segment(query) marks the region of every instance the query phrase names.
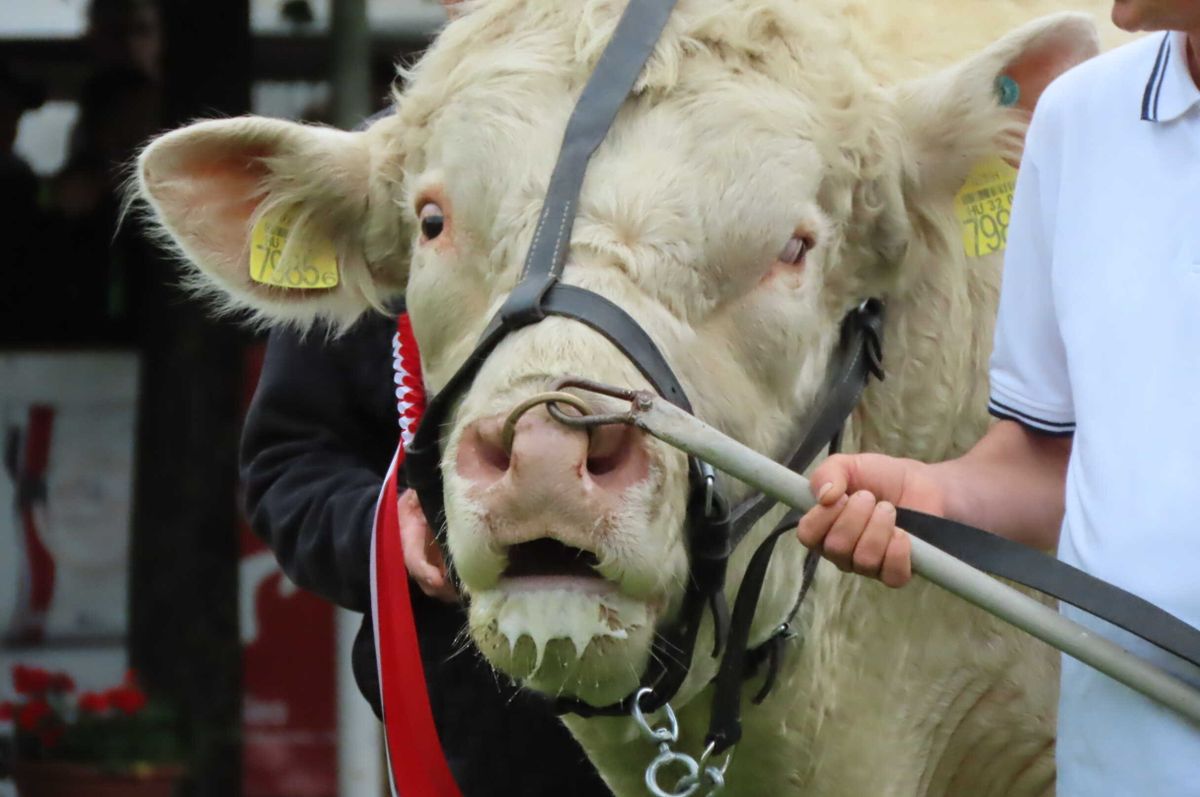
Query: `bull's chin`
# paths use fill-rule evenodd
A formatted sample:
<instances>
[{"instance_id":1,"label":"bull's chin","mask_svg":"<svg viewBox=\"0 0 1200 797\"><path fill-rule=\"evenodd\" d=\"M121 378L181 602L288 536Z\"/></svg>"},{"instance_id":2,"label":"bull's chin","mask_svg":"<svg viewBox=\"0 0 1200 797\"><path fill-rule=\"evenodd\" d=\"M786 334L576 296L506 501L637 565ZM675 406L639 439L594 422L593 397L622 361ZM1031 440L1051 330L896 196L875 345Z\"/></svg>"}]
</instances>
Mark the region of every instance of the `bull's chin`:
<instances>
[{"instance_id":1,"label":"bull's chin","mask_svg":"<svg viewBox=\"0 0 1200 797\"><path fill-rule=\"evenodd\" d=\"M552 696L575 697L597 707L613 703L636 689L649 656L654 633L655 611L648 603L623 595L611 582L594 578L571 576L538 576L504 579L494 588L472 594L469 615L470 632L477 646L493 666L525 686Z\"/></svg>"}]
</instances>

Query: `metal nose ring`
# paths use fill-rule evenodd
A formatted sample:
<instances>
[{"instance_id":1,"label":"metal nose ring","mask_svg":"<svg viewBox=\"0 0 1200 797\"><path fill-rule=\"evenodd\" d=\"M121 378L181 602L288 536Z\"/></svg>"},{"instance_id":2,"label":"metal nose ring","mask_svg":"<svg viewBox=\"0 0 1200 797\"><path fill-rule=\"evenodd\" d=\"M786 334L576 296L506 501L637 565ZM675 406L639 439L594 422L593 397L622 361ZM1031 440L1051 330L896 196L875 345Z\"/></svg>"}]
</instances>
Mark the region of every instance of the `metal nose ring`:
<instances>
[{"instance_id":1,"label":"metal nose ring","mask_svg":"<svg viewBox=\"0 0 1200 797\"><path fill-rule=\"evenodd\" d=\"M565 404L574 407L584 416L588 416L592 414L591 408L584 400L573 394L562 391L552 391L537 394L528 398L516 406L507 417L502 428L501 443L506 454L511 454L516 425L522 416L534 407L544 404L556 405ZM551 413L557 417L562 413Z\"/></svg>"}]
</instances>

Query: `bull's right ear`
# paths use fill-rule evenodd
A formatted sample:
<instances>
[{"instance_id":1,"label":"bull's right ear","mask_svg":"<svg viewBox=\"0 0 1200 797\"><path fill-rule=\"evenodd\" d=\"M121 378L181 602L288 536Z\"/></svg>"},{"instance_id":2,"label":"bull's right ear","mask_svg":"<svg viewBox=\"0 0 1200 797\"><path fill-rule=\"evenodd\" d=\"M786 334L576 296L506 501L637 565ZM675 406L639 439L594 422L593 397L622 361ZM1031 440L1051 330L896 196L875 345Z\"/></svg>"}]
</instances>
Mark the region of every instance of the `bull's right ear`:
<instances>
[{"instance_id":1,"label":"bull's right ear","mask_svg":"<svg viewBox=\"0 0 1200 797\"><path fill-rule=\"evenodd\" d=\"M913 154L912 174L923 194L938 193L949 198L960 189L971 168L985 157L1001 154L1017 162L1023 148L1025 124L1046 86L1065 71L1099 53L1098 31L1091 17L1076 13L1062 13L1035 20L1013 31L974 56L930 76L901 85L895 92L896 106Z\"/></svg>"},{"instance_id":2,"label":"bull's right ear","mask_svg":"<svg viewBox=\"0 0 1200 797\"><path fill-rule=\"evenodd\" d=\"M159 137L142 152L137 163L136 192L150 208L155 226L196 269L188 283L200 292L215 297L221 310L249 310L257 320L306 327L320 318L343 328L369 308L380 308L387 297L403 290L406 238L402 225L395 223L394 188L386 174L399 172L386 167L380 131L349 132L258 117L200 122ZM391 211L391 224L372 224L371 209Z\"/></svg>"}]
</instances>

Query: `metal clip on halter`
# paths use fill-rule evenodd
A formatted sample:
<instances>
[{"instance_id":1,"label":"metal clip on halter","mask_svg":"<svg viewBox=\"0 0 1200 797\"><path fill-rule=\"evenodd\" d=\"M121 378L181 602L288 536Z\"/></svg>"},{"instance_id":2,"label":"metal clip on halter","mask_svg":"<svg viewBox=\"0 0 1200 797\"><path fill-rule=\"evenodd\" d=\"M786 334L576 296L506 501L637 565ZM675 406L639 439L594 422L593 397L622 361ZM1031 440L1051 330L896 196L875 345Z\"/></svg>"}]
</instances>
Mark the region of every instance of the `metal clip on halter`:
<instances>
[{"instance_id":1,"label":"metal clip on halter","mask_svg":"<svg viewBox=\"0 0 1200 797\"><path fill-rule=\"evenodd\" d=\"M719 767L709 765L714 752L714 745L710 743L698 760L687 754L673 750L671 746L679 741L679 725L675 714L669 703L662 707L666 721L666 726L652 727L641 707L642 697L652 695L652 689L646 688L639 691L633 703L631 714L641 733L648 741L659 745L659 753L646 768L645 775L645 784L654 797L716 797L725 785L724 776L732 757L732 750ZM662 770L672 766L681 766L687 771L671 788L665 787L660 783ZM707 781L708 789L703 795L699 794Z\"/></svg>"},{"instance_id":2,"label":"metal clip on halter","mask_svg":"<svg viewBox=\"0 0 1200 797\"><path fill-rule=\"evenodd\" d=\"M705 484L705 506L704 508L705 516L710 518L715 516L716 512L715 498L716 494L715 490L716 476L714 468L707 462L701 461L701 469L703 473Z\"/></svg>"}]
</instances>

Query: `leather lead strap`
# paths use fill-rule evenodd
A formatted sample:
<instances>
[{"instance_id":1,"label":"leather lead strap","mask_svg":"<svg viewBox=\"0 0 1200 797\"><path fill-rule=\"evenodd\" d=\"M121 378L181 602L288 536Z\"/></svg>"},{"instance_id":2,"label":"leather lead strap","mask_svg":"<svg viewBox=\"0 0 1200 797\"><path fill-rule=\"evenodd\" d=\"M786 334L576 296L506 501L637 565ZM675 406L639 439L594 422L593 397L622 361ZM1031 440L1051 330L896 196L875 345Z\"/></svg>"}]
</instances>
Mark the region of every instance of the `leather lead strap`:
<instances>
[{"instance_id":1,"label":"leather lead strap","mask_svg":"<svg viewBox=\"0 0 1200 797\"><path fill-rule=\"evenodd\" d=\"M1033 549L982 530L939 517L901 508L897 510L897 526L953 556L983 571L1032 588L1081 609L1098 618L1117 626L1200 668L1200 632L1152 603Z\"/></svg>"},{"instance_id":2,"label":"leather lead strap","mask_svg":"<svg viewBox=\"0 0 1200 797\"><path fill-rule=\"evenodd\" d=\"M792 527L786 524L773 530L755 552L747 568L736 600L730 625L728 647L716 677L709 734L706 742L714 745L714 754L719 755L737 743L741 736L740 712L742 683L745 676L749 634L769 564L778 539Z\"/></svg>"},{"instance_id":3,"label":"leather lead strap","mask_svg":"<svg viewBox=\"0 0 1200 797\"><path fill-rule=\"evenodd\" d=\"M805 557L802 573L802 586L787 620L766 643L749 652L746 677L753 677L760 660L765 657L768 663L768 671L758 693L752 698L752 703L760 706L774 689L781 664L785 645L788 639L799 636L791 627L815 579L815 573L820 561L820 554L810 549ZM794 518L790 517L782 522L780 526L794 527L799 519L798 513Z\"/></svg>"}]
</instances>

